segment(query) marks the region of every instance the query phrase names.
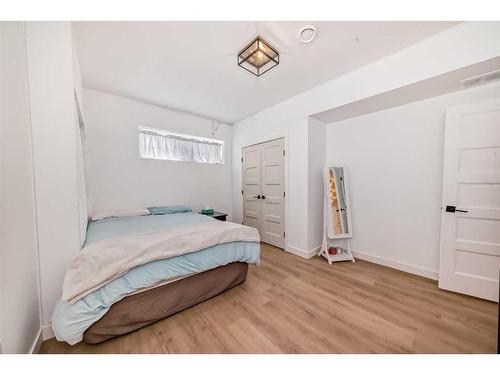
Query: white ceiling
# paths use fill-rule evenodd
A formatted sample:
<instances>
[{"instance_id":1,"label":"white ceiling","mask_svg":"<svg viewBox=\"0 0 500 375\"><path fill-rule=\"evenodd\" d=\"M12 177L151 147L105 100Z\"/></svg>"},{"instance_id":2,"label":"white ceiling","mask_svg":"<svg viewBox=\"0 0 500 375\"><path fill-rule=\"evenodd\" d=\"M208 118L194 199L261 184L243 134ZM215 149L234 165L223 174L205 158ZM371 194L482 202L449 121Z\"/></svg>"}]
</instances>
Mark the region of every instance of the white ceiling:
<instances>
[{"instance_id":1,"label":"white ceiling","mask_svg":"<svg viewBox=\"0 0 500 375\"><path fill-rule=\"evenodd\" d=\"M229 123L233 123L274 104L369 63L452 26L458 22L311 22L318 27L317 37L311 44L302 44L297 37L297 29L308 22L75 22L75 33L84 87L104 91L158 105L200 115ZM263 75L256 77L236 65L236 55L255 35L260 35L280 52L280 65Z\"/></svg>"}]
</instances>

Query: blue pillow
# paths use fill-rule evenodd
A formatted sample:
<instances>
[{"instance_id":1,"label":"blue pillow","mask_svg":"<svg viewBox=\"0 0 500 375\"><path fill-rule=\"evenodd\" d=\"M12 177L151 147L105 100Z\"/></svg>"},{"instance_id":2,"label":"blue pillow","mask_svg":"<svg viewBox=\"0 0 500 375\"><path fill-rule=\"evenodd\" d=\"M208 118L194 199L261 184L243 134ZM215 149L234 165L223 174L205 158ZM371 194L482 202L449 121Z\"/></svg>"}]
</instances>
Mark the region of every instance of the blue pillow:
<instances>
[{"instance_id":1,"label":"blue pillow","mask_svg":"<svg viewBox=\"0 0 500 375\"><path fill-rule=\"evenodd\" d=\"M192 209L189 207L181 205L175 205L171 206L167 206L151 207L149 209L152 215L159 215L170 214L188 212L192 212Z\"/></svg>"}]
</instances>

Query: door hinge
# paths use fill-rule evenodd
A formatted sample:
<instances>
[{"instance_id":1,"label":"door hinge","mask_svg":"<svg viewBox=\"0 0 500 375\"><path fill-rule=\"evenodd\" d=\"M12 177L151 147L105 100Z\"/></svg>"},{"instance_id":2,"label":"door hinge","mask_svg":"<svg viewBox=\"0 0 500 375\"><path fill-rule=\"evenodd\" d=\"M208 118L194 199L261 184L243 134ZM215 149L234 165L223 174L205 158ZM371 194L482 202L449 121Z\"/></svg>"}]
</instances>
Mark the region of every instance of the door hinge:
<instances>
[{"instance_id":1,"label":"door hinge","mask_svg":"<svg viewBox=\"0 0 500 375\"><path fill-rule=\"evenodd\" d=\"M241 190L242 196L244 194L243 191L244 190Z\"/></svg>"},{"instance_id":2,"label":"door hinge","mask_svg":"<svg viewBox=\"0 0 500 375\"><path fill-rule=\"evenodd\" d=\"M286 235L286 232L284 232L283 236L285 239Z\"/></svg>"},{"instance_id":3,"label":"door hinge","mask_svg":"<svg viewBox=\"0 0 500 375\"><path fill-rule=\"evenodd\" d=\"M283 196L286 197L285 191L284 193L283 191Z\"/></svg>"},{"instance_id":4,"label":"door hinge","mask_svg":"<svg viewBox=\"0 0 500 375\"><path fill-rule=\"evenodd\" d=\"M283 155L284 157L286 153L284 149L283 151Z\"/></svg>"},{"instance_id":5,"label":"door hinge","mask_svg":"<svg viewBox=\"0 0 500 375\"><path fill-rule=\"evenodd\" d=\"M241 161L243 164L243 157L241 157Z\"/></svg>"}]
</instances>

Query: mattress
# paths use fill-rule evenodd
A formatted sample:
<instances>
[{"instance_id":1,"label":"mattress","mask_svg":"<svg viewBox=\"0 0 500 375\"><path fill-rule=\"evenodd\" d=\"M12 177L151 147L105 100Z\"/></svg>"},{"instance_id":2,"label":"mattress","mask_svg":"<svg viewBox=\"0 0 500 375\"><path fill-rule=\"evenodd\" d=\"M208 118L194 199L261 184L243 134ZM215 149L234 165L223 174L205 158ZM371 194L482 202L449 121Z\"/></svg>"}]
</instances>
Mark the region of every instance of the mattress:
<instances>
[{"instance_id":1,"label":"mattress","mask_svg":"<svg viewBox=\"0 0 500 375\"><path fill-rule=\"evenodd\" d=\"M164 285L137 294L131 295L114 304L104 316L85 331L83 335L83 342L90 344L97 344L117 336L132 332L204 301L244 282L249 268L247 263L235 262Z\"/></svg>"}]
</instances>

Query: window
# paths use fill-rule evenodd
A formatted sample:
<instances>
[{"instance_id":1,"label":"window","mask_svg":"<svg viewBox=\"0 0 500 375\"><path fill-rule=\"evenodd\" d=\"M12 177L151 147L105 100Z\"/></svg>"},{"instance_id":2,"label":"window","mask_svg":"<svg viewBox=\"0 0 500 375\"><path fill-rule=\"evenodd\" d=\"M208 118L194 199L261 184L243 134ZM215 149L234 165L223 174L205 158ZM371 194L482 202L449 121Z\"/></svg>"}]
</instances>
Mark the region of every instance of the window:
<instances>
[{"instance_id":1,"label":"window","mask_svg":"<svg viewBox=\"0 0 500 375\"><path fill-rule=\"evenodd\" d=\"M139 145L141 158L177 161L188 161L200 163L215 164L224 164L224 143L223 141L184 134L175 133L164 130L144 127L139 127Z\"/></svg>"}]
</instances>

